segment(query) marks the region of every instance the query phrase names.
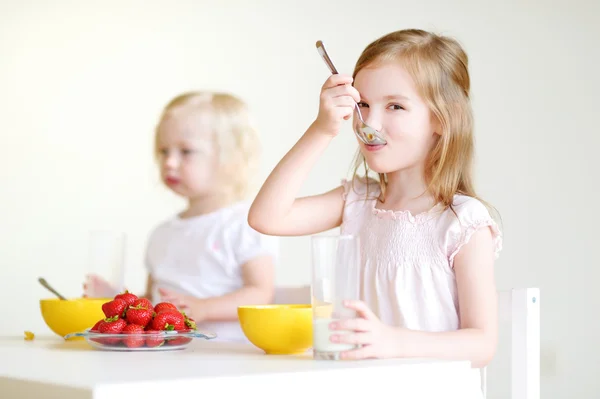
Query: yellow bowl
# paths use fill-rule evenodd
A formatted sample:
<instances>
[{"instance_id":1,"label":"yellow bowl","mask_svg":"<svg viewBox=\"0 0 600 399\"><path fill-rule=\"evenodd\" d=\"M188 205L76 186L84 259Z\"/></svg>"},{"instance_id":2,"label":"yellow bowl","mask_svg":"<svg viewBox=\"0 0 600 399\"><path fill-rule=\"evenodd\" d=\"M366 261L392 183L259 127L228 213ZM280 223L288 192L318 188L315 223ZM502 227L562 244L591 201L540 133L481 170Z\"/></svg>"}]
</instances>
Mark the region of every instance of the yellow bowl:
<instances>
[{"instance_id":1,"label":"yellow bowl","mask_svg":"<svg viewBox=\"0 0 600 399\"><path fill-rule=\"evenodd\" d=\"M252 344L270 354L296 354L304 352L312 347L312 310L310 305L270 305L242 306L238 307L238 316L241 327L245 335Z\"/></svg>"},{"instance_id":2,"label":"yellow bowl","mask_svg":"<svg viewBox=\"0 0 600 399\"><path fill-rule=\"evenodd\" d=\"M62 337L70 333L82 331L93 326L96 322L105 317L101 307L105 303L111 300L111 298L82 298L63 300L53 298L40 300L40 307L42 316L45 322L52 331Z\"/></svg>"}]
</instances>

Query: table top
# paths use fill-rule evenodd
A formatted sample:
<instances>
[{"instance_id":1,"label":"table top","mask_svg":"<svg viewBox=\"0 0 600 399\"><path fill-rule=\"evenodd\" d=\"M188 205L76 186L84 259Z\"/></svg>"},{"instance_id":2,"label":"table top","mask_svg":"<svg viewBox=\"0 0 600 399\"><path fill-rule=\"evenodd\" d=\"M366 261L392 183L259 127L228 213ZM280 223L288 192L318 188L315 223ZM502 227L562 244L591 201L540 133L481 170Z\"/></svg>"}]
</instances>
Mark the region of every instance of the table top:
<instances>
[{"instance_id":1,"label":"table top","mask_svg":"<svg viewBox=\"0 0 600 399\"><path fill-rule=\"evenodd\" d=\"M441 380L439 387L455 385L457 381L473 386L473 370L468 362L424 359L402 359L347 361L332 361L314 360L310 352L299 355L268 355L249 344L195 340L184 350L147 352L116 352L94 349L84 341L65 341L58 337L37 337L32 341L9 337L0 339L0 396L8 399L6 393L19 397L102 398L129 397L127 392L134 396L159 397L181 390L184 396L190 390L223 394L227 392L243 394L254 388L263 391L268 387L275 397L281 397L282 388L285 392L315 394L318 383L325 383L336 394L359 381L368 380L364 394L373 394L372 390L367 390L368 385L376 384L378 389L397 387L416 389L430 384L431 379ZM355 387L348 391L357 396L361 390Z\"/></svg>"}]
</instances>

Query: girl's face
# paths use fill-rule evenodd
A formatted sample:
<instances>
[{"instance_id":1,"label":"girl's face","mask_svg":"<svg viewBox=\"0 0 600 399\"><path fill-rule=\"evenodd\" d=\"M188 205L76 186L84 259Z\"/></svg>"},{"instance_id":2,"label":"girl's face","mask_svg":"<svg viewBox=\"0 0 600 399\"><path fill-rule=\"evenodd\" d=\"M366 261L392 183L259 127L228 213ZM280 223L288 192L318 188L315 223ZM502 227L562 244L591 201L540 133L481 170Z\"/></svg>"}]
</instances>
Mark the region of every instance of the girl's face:
<instances>
[{"instance_id":1,"label":"girl's face","mask_svg":"<svg viewBox=\"0 0 600 399\"><path fill-rule=\"evenodd\" d=\"M215 190L217 163L216 151L208 117L199 112L187 110L183 108L171 111L162 119L157 132L157 145L160 167L161 177L166 186L178 194L187 198L194 198L212 194Z\"/></svg>"},{"instance_id":2,"label":"girl's face","mask_svg":"<svg viewBox=\"0 0 600 399\"><path fill-rule=\"evenodd\" d=\"M357 74L354 81L354 85L361 95L361 100L358 104L361 108L361 112L366 123L381 132L388 144L377 146L369 146L359 141L360 149L370 169L378 173L390 173L405 169L424 165L428 154L436 140L439 130L429 109L418 93L411 77L406 70L397 63L390 62L371 67L362 68ZM355 124L359 120L355 116Z\"/></svg>"}]
</instances>

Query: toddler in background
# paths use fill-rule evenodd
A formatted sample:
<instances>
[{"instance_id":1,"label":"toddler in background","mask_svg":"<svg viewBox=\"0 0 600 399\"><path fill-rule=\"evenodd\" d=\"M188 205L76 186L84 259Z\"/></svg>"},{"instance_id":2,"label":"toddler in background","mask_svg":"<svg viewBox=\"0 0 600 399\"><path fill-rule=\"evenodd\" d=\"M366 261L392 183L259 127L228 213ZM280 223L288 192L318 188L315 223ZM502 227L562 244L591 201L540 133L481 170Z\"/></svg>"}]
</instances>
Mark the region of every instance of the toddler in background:
<instances>
[{"instance_id":1,"label":"toddler in background","mask_svg":"<svg viewBox=\"0 0 600 399\"><path fill-rule=\"evenodd\" d=\"M273 300L275 265L277 254L277 238L262 235L249 226L247 220L250 203L246 199L251 181L258 162L259 139L251 124L246 104L232 94L205 92L192 92L179 95L167 104L160 118L155 135L155 149L162 181L173 192L187 199L188 205L184 210L158 225L150 235L147 246L145 263L149 274L145 296L153 302L170 301L195 320L199 329L215 332L221 340L245 341L237 316L237 306L267 304ZM98 276L92 276L88 283L97 286L107 285Z\"/></svg>"}]
</instances>

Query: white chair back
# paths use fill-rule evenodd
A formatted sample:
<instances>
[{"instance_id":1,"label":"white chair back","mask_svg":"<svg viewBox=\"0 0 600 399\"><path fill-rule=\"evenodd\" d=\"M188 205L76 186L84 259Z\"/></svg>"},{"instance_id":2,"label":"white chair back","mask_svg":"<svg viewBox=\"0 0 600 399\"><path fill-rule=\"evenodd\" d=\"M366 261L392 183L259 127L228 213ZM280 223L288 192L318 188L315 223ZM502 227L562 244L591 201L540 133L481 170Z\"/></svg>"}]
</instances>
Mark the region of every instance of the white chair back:
<instances>
[{"instance_id":1,"label":"white chair back","mask_svg":"<svg viewBox=\"0 0 600 399\"><path fill-rule=\"evenodd\" d=\"M524 288L498 292L499 329L499 342L496 356L487 368L482 370L482 386L486 399L540 399L540 290L536 288Z\"/></svg>"}]
</instances>

